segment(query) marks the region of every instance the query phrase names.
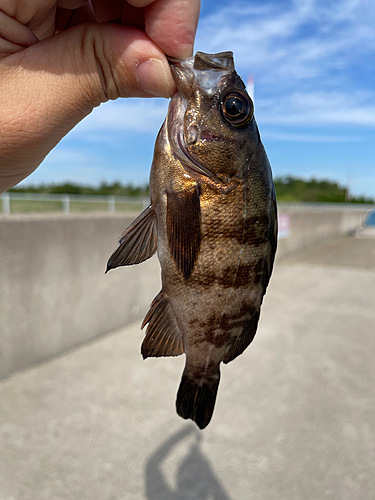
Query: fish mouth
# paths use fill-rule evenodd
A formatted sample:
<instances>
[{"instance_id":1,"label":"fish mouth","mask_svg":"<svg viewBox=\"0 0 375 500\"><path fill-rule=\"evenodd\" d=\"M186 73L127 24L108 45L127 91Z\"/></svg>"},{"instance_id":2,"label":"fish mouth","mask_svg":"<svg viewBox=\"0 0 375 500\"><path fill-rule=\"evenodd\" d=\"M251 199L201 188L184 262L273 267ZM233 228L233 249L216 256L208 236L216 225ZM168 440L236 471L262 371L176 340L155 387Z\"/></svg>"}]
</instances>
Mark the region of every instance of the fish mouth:
<instances>
[{"instance_id":1,"label":"fish mouth","mask_svg":"<svg viewBox=\"0 0 375 500\"><path fill-rule=\"evenodd\" d=\"M217 136L213 134L206 132L204 132L200 134L200 137L201 141L206 142L216 142L220 140L221 139Z\"/></svg>"},{"instance_id":2,"label":"fish mouth","mask_svg":"<svg viewBox=\"0 0 375 500\"><path fill-rule=\"evenodd\" d=\"M202 52L198 52L192 57L183 59L173 58L168 58L175 81L179 92L186 96L193 85L197 85L204 91L210 95L214 94L223 75L235 70L234 63L233 52L228 51L214 54L207 54Z\"/></svg>"},{"instance_id":3,"label":"fish mouth","mask_svg":"<svg viewBox=\"0 0 375 500\"><path fill-rule=\"evenodd\" d=\"M168 58L178 91L173 97L169 106L167 125L169 140L174 155L180 162L188 173L203 175L215 182L222 185L225 182L199 162L189 151L186 145L184 130L184 118L187 108L187 101L193 90L197 86L209 95L213 95L217 90L220 81L225 74L234 71L234 66L233 53L229 51L215 54L208 54L201 52L197 52L193 57L182 59L172 58ZM212 142L219 139L208 132L204 132L199 136L202 141Z\"/></svg>"}]
</instances>

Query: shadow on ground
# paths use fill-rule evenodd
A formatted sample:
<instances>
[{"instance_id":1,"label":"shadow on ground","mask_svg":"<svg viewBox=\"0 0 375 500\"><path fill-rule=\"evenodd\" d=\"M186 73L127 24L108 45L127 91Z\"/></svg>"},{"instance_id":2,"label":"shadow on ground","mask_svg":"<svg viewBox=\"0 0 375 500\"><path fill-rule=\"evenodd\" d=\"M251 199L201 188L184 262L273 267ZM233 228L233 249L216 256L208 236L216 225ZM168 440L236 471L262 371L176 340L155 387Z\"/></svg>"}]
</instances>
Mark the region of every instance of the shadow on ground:
<instances>
[{"instance_id":1,"label":"shadow on ground","mask_svg":"<svg viewBox=\"0 0 375 500\"><path fill-rule=\"evenodd\" d=\"M147 461L145 473L146 489L146 498L149 500L191 500L195 499L204 500L231 500L215 474L208 459L205 457L200 448L200 442L201 436L198 430L192 425L188 425L170 437L157 448ZM189 435L194 438L187 453L179 464L174 481L176 486L171 486L167 480L163 471L163 463L174 450L176 446L182 443Z\"/></svg>"}]
</instances>

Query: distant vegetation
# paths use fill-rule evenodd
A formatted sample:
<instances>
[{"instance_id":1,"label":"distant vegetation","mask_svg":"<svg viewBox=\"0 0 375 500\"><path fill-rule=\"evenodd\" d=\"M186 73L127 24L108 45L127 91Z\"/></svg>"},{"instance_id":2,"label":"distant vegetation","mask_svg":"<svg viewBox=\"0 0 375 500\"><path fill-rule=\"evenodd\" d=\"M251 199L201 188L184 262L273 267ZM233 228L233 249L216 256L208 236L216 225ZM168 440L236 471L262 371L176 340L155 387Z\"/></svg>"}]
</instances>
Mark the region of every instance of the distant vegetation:
<instances>
[{"instance_id":1,"label":"distant vegetation","mask_svg":"<svg viewBox=\"0 0 375 500\"><path fill-rule=\"evenodd\" d=\"M309 180L305 180L289 176L283 177L276 177L274 181L278 201L293 201L316 202L331 202L342 203L346 202L355 203L374 203L374 199L369 197L347 195L347 188L339 185L338 183L327 180L318 180L313 178Z\"/></svg>"},{"instance_id":2,"label":"distant vegetation","mask_svg":"<svg viewBox=\"0 0 375 500\"><path fill-rule=\"evenodd\" d=\"M275 185L278 201L330 202L371 203L375 203L374 198L359 196L347 196L346 192L346 188L333 181L312 179L308 180L301 179L290 176L275 177ZM12 192L47 193L66 194L101 195L126 196L149 196L149 185L135 186L132 184L122 184L118 182L110 183L103 182L97 187L88 186L72 183L31 186L23 188L17 187L10 190Z\"/></svg>"},{"instance_id":3,"label":"distant vegetation","mask_svg":"<svg viewBox=\"0 0 375 500\"><path fill-rule=\"evenodd\" d=\"M74 183L52 184L47 185L43 184L34 186L20 187L11 188L9 192L39 193L54 194L67 194L88 195L137 196L149 196L149 185L135 186L132 184L122 184L118 182L110 183L103 182L97 187L87 186Z\"/></svg>"}]
</instances>

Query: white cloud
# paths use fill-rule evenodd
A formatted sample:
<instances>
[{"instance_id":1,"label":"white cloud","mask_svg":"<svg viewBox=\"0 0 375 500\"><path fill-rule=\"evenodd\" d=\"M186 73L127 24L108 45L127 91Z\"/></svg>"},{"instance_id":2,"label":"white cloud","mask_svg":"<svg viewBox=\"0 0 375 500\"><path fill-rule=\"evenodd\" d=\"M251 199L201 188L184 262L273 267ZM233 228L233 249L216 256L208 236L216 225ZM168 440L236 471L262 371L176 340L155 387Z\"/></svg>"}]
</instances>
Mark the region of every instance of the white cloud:
<instances>
[{"instance_id":1,"label":"white cloud","mask_svg":"<svg viewBox=\"0 0 375 500\"><path fill-rule=\"evenodd\" d=\"M208 52L216 52L222 50L233 50L238 68L248 68L253 72L261 75L271 82L294 78L298 79L324 76L336 65L347 65L356 54L367 48L373 52L375 48L375 29L366 16L365 12L373 13L374 7L366 0L329 1L317 0L299 0L289 4L269 1L263 4L263 9L252 13L252 3L247 10L242 2L234 2L202 20L198 34L197 46Z\"/></svg>"},{"instance_id":2,"label":"white cloud","mask_svg":"<svg viewBox=\"0 0 375 500\"><path fill-rule=\"evenodd\" d=\"M126 183L131 182L138 184L144 184L148 182L149 172L149 165L142 167L128 165L120 166L113 166L110 161L102 157L98 157L93 155L86 149L80 152L66 147L61 147L54 150L45 160L38 169L22 182L23 185L37 185L41 183L56 183L71 182L86 185L97 185L103 181L112 182L120 180Z\"/></svg>"},{"instance_id":3,"label":"white cloud","mask_svg":"<svg viewBox=\"0 0 375 500\"><path fill-rule=\"evenodd\" d=\"M165 118L167 111L168 101L164 99L121 99L116 101L111 101L104 104L97 108L81 122L80 122L70 134L70 138L83 138L86 140L107 140L111 138L107 136L103 136L103 132L111 133L116 132L149 133L156 135Z\"/></svg>"},{"instance_id":4,"label":"white cloud","mask_svg":"<svg viewBox=\"0 0 375 500\"><path fill-rule=\"evenodd\" d=\"M74 182L79 182L85 184L90 184L95 183L103 178L105 173L103 169L102 163L99 158L86 149L82 148L79 149L66 147L60 144L50 152L39 168L23 181L23 185L37 184L47 182L63 182L67 181Z\"/></svg>"},{"instance_id":5,"label":"white cloud","mask_svg":"<svg viewBox=\"0 0 375 500\"><path fill-rule=\"evenodd\" d=\"M250 0L246 3L234 1L201 20L197 40L197 49L209 52L233 50L238 71L246 79L246 72L255 75L256 117L261 124L311 126L328 125L332 127L339 125L369 127L375 127L375 94L373 82L358 79L356 67L362 64L366 69L375 59L375 26L372 21L375 15L375 3L371 0L295 0L289 3L267 0L260 4ZM294 139L300 141L315 140L301 129L302 135ZM317 143L322 141L316 136Z\"/></svg>"},{"instance_id":6,"label":"white cloud","mask_svg":"<svg viewBox=\"0 0 375 500\"><path fill-rule=\"evenodd\" d=\"M266 124L282 125L300 125L311 126L334 125L353 125L367 127L375 127L375 97L375 93L368 93L358 92L352 96L341 92L313 92L307 93L297 92L275 102L271 100L257 102L257 115L259 122Z\"/></svg>"},{"instance_id":7,"label":"white cloud","mask_svg":"<svg viewBox=\"0 0 375 500\"><path fill-rule=\"evenodd\" d=\"M314 171L314 157L301 165L299 152L305 149L314 150L307 143L351 143L369 140L362 132L375 127L375 90L370 68L375 62L375 2L371 0L290 0L286 3L275 0L257 0L227 1L225 6L218 0L211 14L200 19L196 48L205 52L233 50L238 71L245 79L248 74L255 74L256 117L263 138L275 141L288 141L288 157L283 156L280 161L285 173L288 164L295 164L295 175L301 175L308 170L319 176L330 168L331 158L324 167L320 162ZM58 182L69 179L79 182L97 183L104 178L130 180L147 179L152 149L156 135L166 115L168 101L161 99L122 99L102 105L78 125L47 158L41 167L28 181L37 183L46 179ZM364 176L353 182L353 190L375 195L374 181L368 182ZM339 158L337 168L328 175L332 178L340 177L346 158ZM370 152L366 155L367 169L372 161ZM275 148L282 145L271 144Z\"/></svg>"},{"instance_id":8,"label":"white cloud","mask_svg":"<svg viewBox=\"0 0 375 500\"><path fill-rule=\"evenodd\" d=\"M248 71L255 74L256 116L260 124L309 126L330 125L355 125L373 127L375 123L375 92L369 92L367 96L363 96L360 88L351 84L348 68L357 55L370 51L375 59L375 29L366 13L375 15L375 2L368 0L348 0L339 2L330 0L297 0L287 3L267 0L262 3L250 1L234 1L224 6L218 5L211 15L201 19L197 39L197 49L212 52L223 50L233 50L239 72ZM114 142L117 133L151 134L154 138L166 116L168 101L160 99L123 99L104 104L95 110L72 131L69 138L95 142ZM301 132L302 136L295 135L295 141L314 141L314 136ZM333 135L325 142L337 142ZM320 136L315 136L317 142L321 142Z\"/></svg>"}]
</instances>

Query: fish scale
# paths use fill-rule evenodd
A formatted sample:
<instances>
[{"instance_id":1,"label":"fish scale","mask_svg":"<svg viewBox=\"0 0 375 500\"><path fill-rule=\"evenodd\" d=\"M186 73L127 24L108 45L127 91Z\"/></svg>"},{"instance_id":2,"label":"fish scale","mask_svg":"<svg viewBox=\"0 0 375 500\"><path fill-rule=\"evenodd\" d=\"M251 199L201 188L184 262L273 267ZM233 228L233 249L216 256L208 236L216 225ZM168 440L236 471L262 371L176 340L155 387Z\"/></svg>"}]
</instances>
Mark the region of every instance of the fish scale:
<instances>
[{"instance_id":1,"label":"fish scale","mask_svg":"<svg viewBox=\"0 0 375 500\"><path fill-rule=\"evenodd\" d=\"M121 235L118 247L109 259L107 269L143 262L157 251L162 273L162 289L151 305L142 325L147 328L141 351L144 358L185 354L186 362L176 400L177 413L182 417L193 419L202 430L212 418L220 377L220 364L230 362L243 352L253 339L256 332L262 302L272 271L277 241L277 211L271 170L253 114L253 104L242 81L235 71L232 53L206 54L199 52L194 57L170 62L178 91L171 101L167 117L157 137L150 177L151 204Z\"/></svg>"}]
</instances>

